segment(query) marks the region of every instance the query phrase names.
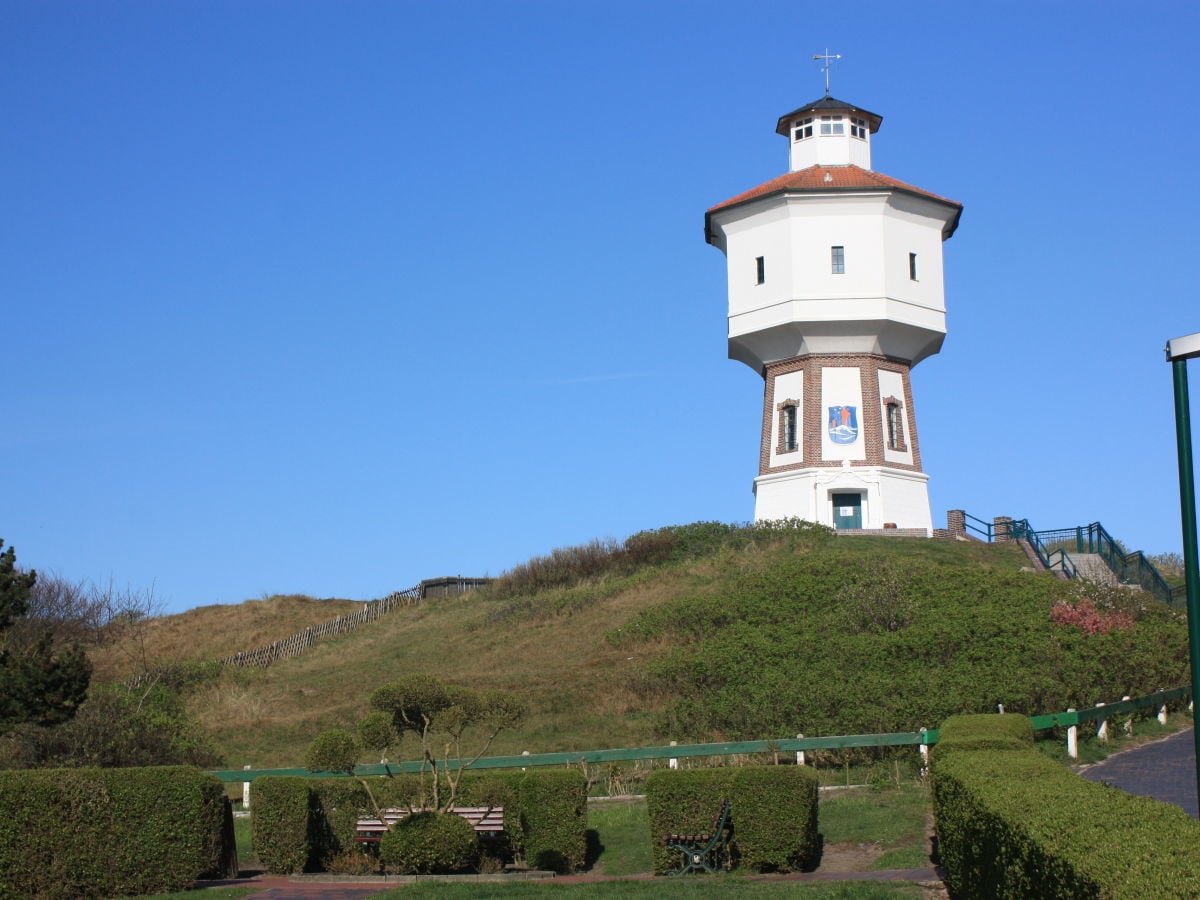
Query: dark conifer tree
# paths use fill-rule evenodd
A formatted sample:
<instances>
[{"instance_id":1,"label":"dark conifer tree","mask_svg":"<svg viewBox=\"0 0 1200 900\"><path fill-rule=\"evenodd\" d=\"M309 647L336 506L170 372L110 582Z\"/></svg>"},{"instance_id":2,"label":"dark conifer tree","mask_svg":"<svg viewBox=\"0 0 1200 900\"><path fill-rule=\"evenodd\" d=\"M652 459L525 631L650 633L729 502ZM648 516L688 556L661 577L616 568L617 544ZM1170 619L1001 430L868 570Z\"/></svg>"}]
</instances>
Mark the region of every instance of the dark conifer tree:
<instances>
[{"instance_id":1,"label":"dark conifer tree","mask_svg":"<svg viewBox=\"0 0 1200 900\"><path fill-rule=\"evenodd\" d=\"M10 652L6 635L13 621L27 614L29 593L36 581L36 572L21 572L16 567L14 551L11 547L0 554L0 732L23 723L46 725L57 724L71 719L86 696L92 668L79 644L56 648L49 630L20 652Z\"/></svg>"}]
</instances>

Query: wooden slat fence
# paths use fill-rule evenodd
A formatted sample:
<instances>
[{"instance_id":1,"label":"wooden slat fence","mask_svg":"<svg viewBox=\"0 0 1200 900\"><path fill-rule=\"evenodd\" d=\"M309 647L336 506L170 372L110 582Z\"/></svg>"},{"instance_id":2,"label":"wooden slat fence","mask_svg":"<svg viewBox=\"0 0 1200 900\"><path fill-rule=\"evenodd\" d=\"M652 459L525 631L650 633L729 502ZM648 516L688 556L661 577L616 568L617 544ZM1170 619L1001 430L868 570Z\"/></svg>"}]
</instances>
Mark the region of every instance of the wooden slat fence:
<instances>
[{"instance_id":1,"label":"wooden slat fence","mask_svg":"<svg viewBox=\"0 0 1200 900\"><path fill-rule=\"evenodd\" d=\"M362 625L368 624L401 607L417 605L421 598L421 584L411 588L394 592L381 599L365 603L359 612L344 615L314 626L310 626L298 633L265 646L236 653L219 661L226 665L244 667L266 667L279 660L299 655L314 645L319 638L350 633Z\"/></svg>"}]
</instances>

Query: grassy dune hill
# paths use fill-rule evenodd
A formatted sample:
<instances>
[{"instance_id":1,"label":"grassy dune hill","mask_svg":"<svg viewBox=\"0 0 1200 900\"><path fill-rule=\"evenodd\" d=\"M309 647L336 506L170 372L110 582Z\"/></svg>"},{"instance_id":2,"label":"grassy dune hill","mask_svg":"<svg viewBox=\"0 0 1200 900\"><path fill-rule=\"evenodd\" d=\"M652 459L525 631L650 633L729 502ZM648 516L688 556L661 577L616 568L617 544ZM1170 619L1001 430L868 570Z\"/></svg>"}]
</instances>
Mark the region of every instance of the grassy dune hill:
<instances>
[{"instance_id":1,"label":"grassy dune hill","mask_svg":"<svg viewBox=\"0 0 1200 900\"><path fill-rule=\"evenodd\" d=\"M143 656L150 667L181 662L200 662L227 657L237 652L263 646L317 624L361 608L362 603L339 599L320 600L300 595L276 595L235 605L213 605L195 608L180 614L150 619L130 629L127 637L119 643L97 649L90 654L99 679L112 680L127 677L141 670Z\"/></svg>"},{"instance_id":2,"label":"grassy dune hill","mask_svg":"<svg viewBox=\"0 0 1200 900\"><path fill-rule=\"evenodd\" d=\"M325 727L351 725L366 712L371 690L403 674L424 673L467 686L510 690L527 698L531 712L525 724L496 742L494 753L631 746L657 742L905 730L936 723L951 712L988 710L1001 701L1010 711L1036 713L1184 682L1187 660L1186 631L1178 615L1143 596L1121 591L1081 594L1079 586L1020 571L1026 561L1016 546L832 535L823 529L759 530L699 523L533 560L488 589L399 611L367 627L264 670L230 670L192 695L191 707L220 745L228 766L299 766L305 745ZM252 644L245 638L260 607L245 604L217 611L201 610L155 623L164 648L178 646L189 633L190 655L223 656ZM278 600L278 622L305 619L320 610L336 616L345 607L327 601ZM1056 606L1089 612L1085 626L1051 619ZM297 630L291 624L255 640L263 644Z\"/></svg>"}]
</instances>

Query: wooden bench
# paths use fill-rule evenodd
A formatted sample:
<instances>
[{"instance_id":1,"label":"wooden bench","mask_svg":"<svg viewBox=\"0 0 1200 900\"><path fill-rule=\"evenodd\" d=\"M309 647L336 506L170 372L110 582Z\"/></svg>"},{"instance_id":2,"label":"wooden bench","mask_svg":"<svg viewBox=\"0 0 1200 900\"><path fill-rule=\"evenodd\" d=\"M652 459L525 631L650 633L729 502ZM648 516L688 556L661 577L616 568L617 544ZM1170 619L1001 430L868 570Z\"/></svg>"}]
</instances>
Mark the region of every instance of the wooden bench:
<instances>
[{"instance_id":1,"label":"wooden bench","mask_svg":"<svg viewBox=\"0 0 1200 900\"><path fill-rule=\"evenodd\" d=\"M724 866L729 837L728 829L731 806L729 799L724 799L709 833L692 835L671 834L664 837L664 843L669 850L679 850L684 856L679 866L668 874L676 875L702 871L712 874Z\"/></svg>"},{"instance_id":2,"label":"wooden bench","mask_svg":"<svg viewBox=\"0 0 1200 900\"><path fill-rule=\"evenodd\" d=\"M504 807L465 807L455 806L448 811L466 819L471 823L478 836L486 838L497 838L504 832ZM411 813L408 809L387 809L381 811L384 817L383 821L374 817L361 817L357 820L355 841L364 844L377 844L382 834Z\"/></svg>"}]
</instances>

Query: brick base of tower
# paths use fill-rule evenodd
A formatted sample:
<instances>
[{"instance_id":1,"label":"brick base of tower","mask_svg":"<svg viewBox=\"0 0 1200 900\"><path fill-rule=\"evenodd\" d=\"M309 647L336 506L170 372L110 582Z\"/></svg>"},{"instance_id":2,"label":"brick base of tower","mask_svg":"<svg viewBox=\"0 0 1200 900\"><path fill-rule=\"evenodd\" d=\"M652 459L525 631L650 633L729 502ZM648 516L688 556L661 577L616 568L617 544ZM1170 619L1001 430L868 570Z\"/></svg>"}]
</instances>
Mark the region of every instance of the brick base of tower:
<instances>
[{"instance_id":1,"label":"brick base of tower","mask_svg":"<svg viewBox=\"0 0 1200 900\"><path fill-rule=\"evenodd\" d=\"M755 481L755 520L796 517L845 529L894 527L933 530L927 488L928 476L922 471L908 360L870 353L807 354L767 364L764 373L765 382L760 471Z\"/></svg>"}]
</instances>

